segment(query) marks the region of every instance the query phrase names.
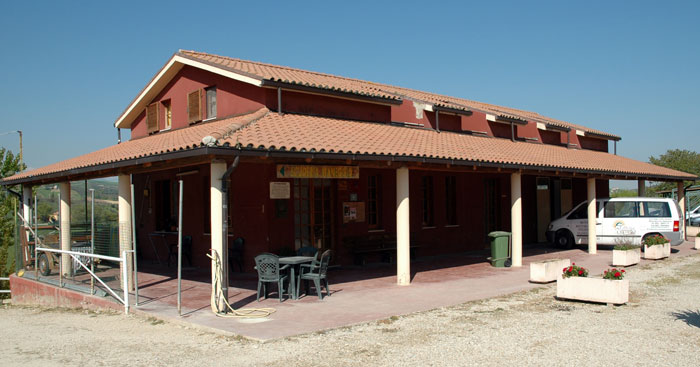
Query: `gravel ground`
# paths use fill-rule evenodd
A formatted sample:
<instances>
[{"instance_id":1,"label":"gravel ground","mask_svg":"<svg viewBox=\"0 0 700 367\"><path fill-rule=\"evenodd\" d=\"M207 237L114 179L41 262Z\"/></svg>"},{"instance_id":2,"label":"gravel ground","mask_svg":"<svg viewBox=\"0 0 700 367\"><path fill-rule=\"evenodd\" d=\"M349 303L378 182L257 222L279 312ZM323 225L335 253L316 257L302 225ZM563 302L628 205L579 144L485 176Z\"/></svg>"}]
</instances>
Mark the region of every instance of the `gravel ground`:
<instances>
[{"instance_id":1,"label":"gravel ground","mask_svg":"<svg viewBox=\"0 0 700 367\"><path fill-rule=\"evenodd\" d=\"M162 366L198 364L236 366L449 366L514 364L523 365L589 365L692 366L700 364L700 254L653 263L647 266L629 268L630 302L623 307L554 300L555 284L525 292L359 325L263 343L238 338L224 337L148 318L105 312L8 306L0 309L0 327L6 340L0 344L2 365L149 365Z\"/></svg>"}]
</instances>

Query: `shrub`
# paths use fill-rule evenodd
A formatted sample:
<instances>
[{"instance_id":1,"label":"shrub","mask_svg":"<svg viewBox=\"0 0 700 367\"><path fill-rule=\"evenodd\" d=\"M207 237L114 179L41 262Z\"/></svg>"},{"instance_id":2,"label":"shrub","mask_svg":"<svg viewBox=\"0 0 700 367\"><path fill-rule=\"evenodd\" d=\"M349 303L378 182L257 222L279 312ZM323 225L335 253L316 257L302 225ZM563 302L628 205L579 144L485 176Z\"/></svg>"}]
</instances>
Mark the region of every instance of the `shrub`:
<instances>
[{"instance_id":1,"label":"shrub","mask_svg":"<svg viewBox=\"0 0 700 367\"><path fill-rule=\"evenodd\" d=\"M578 266L574 263L572 263L572 265L568 267L563 268L563 278L574 277L587 277L588 275L588 270L582 267Z\"/></svg>"},{"instance_id":2,"label":"shrub","mask_svg":"<svg viewBox=\"0 0 700 367\"><path fill-rule=\"evenodd\" d=\"M649 246L660 245L670 242L670 241L663 236L661 235L652 235L654 236L649 236L645 237L643 241L643 245Z\"/></svg>"},{"instance_id":3,"label":"shrub","mask_svg":"<svg viewBox=\"0 0 700 367\"><path fill-rule=\"evenodd\" d=\"M623 251L627 250L631 250L636 249L641 247L639 245L635 245L631 243L624 243L622 244L618 244L614 246L614 250L619 250Z\"/></svg>"},{"instance_id":4,"label":"shrub","mask_svg":"<svg viewBox=\"0 0 700 367\"><path fill-rule=\"evenodd\" d=\"M621 280L624 278L625 274L625 270L623 269L612 268L607 270L603 272L603 279L616 280Z\"/></svg>"}]
</instances>

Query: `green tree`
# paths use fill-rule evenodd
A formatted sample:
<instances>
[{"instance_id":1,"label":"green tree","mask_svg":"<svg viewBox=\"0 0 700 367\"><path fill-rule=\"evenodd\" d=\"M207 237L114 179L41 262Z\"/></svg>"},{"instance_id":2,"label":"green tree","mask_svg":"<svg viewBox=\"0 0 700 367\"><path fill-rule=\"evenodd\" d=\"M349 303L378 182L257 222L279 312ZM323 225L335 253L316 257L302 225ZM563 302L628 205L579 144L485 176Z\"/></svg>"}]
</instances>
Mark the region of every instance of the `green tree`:
<instances>
[{"instance_id":1,"label":"green tree","mask_svg":"<svg viewBox=\"0 0 700 367\"><path fill-rule=\"evenodd\" d=\"M700 176L700 153L687 150L673 149L666 152L658 157L651 156L649 159L650 163L657 165ZM671 190L676 188L676 183L670 182L662 182L652 186L651 191L656 192L664 190ZM685 181L686 186L692 183L692 181Z\"/></svg>"},{"instance_id":2,"label":"green tree","mask_svg":"<svg viewBox=\"0 0 700 367\"><path fill-rule=\"evenodd\" d=\"M15 211L18 204L17 197L9 193L7 189L17 192L20 186L12 186L5 189L0 189L0 276L6 277L10 271L15 269L14 256L8 256L10 247L14 245L15 223ZM0 147L0 178L8 177L24 170L26 166L20 162L19 157L15 155L10 151L4 148ZM6 289L8 284L3 281L2 288ZM1 297L5 294L0 294Z\"/></svg>"}]
</instances>

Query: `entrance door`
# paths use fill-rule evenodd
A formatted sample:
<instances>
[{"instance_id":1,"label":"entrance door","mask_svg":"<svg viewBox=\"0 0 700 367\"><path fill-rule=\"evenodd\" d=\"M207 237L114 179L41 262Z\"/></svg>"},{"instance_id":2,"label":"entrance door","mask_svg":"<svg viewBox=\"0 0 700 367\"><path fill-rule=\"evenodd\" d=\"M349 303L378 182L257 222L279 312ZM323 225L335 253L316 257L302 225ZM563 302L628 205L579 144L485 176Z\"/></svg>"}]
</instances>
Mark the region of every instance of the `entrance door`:
<instances>
[{"instance_id":1,"label":"entrance door","mask_svg":"<svg viewBox=\"0 0 700 367\"><path fill-rule=\"evenodd\" d=\"M295 249L305 246L312 246L320 250L333 249L333 225L334 219L332 210L334 201L333 198L332 181L329 179L294 179L295 239Z\"/></svg>"},{"instance_id":2,"label":"entrance door","mask_svg":"<svg viewBox=\"0 0 700 367\"><path fill-rule=\"evenodd\" d=\"M489 178L484 180L484 200L485 216L484 214L485 234L484 238L487 245L489 243L487 235L493 231L498 231L502 230L500 221L501 217L500 192L500 188L498 180Z\"/></svg>"},{"instance_id":3,"label":"entrance door","mask_svg":"<svg viewBox=\"0 0 700 367\"><path fill-rule=\"evenodd\" d=\"M546 242L546 237L545 233L551 220L550 182L549 178L545 177L536 177L537 205L537 242Z\"/></svg>"}]
</instances>

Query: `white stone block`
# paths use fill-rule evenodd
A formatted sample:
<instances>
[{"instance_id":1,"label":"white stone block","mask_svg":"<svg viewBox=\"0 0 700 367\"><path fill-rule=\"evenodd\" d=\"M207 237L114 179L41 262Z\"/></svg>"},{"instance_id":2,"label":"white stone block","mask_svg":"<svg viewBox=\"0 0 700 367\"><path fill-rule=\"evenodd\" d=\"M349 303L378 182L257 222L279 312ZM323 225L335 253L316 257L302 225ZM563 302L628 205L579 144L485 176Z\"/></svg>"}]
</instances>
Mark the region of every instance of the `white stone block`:
<instances>
[{"instance_id":1,"label":"white stone block","mask_svg":"<svg viewBox=\"0 0 700 367\"><path fill-rule=\"evenodd\" d=\"M700 237L695 236L697 237L695 237L695 242L694 249L699 250L700 250Z\"/></svg>"},{"instance_id":2,"label":"white stone block","mask_svg":"<svg viewBox=\"0 0 700 367\"><path fill-rule=\"evenodd\" d=\"M670 243L665 243L667 244L648 246L644 245L644 258L649 259L656 260L665 258L670 256Z\"/></svg>"},{"instance_id":3,"label":"white stone block","mask_svg":"<svg viewBox=\"0 0 700 367\"><path fill-rule=\"evenodd\" d=\"M557 298L568 299L592 302L616 304L624 304L628 302L629 298L629 282L627 279L619 280L610 280L599 278L575 277L564 278L560 276L557 280Z\"/></svg>"},{"instance_id":4,"label":"white stone block","mask_svg":"<svg viewBox=\"0 0 700 367\"><path fill-rule=\"evenodd\" d=\"M563 268L570 266L570 259L550 259L541 261L530 263L530 282L539 283L547 283L555 281L560 277L563 271Z\"/></svg>"},{"instance_id":5,"label":"white stone block","mask_svg":"<svg viewBox=\"0 0 700 367\"><path fill-rule=\"evenodd\" d=\"M613 263L612 261L613 266L628 266L640 263L641 255L641 248L635 248L637 249L623 250L613 250Z\"/></svg>"}]
</instances>

